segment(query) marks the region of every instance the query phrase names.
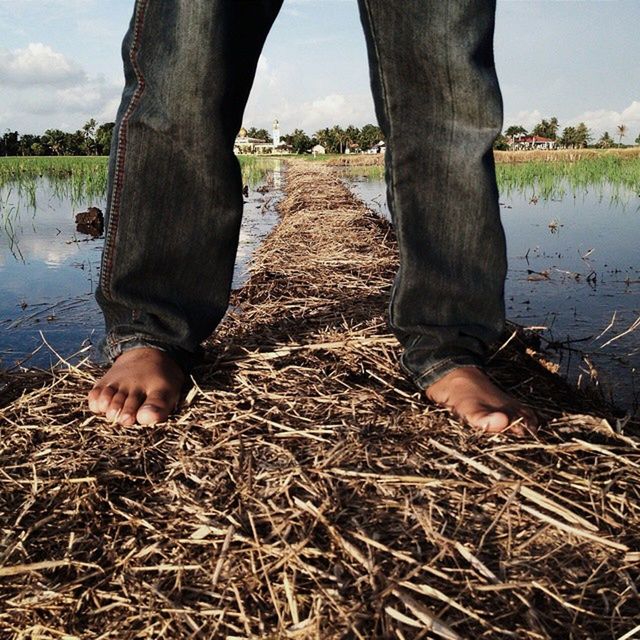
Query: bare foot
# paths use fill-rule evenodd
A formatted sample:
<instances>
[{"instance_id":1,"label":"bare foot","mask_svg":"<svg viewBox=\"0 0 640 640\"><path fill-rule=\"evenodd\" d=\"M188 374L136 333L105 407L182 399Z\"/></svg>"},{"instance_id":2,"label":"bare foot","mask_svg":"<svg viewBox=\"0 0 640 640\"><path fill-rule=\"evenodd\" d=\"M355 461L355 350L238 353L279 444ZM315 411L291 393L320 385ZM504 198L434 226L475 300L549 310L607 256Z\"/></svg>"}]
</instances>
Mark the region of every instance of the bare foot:
<instances>
[{"instance_id":1,"label":"bare foot","mask_svg":"<svg viewBox=\"0 0 640 640\"><path fill-rule=\"evenodd\" d=\"M88 397L89 407L92 412L105 415L108 420L127 426L135 424L150 425L165 421L177 405L184 380L184 374L178 364L164 352L153 348L141 347L126 351L117 358L109 370L95 385Z\"/></svg>"},{"instance_id":2,"label":"bare foot","mask_svg":"<svg viewBox=\"0 0 640 640\"><path fill-rule=\"evenodd\" d=\"M426 389L427 397L434 403L447 408L464 422L487 433L496 433L508 431L521 436L535 431L539 422L534 412L497 387L482 369L475 367L459 367L441 378Z\"/></svg>"}]
</instances>

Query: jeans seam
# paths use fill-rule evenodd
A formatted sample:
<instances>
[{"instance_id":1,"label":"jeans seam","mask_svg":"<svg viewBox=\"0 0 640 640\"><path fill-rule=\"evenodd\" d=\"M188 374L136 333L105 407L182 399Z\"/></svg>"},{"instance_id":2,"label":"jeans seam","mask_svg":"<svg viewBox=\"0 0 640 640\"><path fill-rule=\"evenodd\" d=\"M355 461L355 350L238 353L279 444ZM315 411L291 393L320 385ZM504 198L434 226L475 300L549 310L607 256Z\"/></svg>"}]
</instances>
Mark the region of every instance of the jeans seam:
<instances>
[{"instance_id":1,"label":"jeans seam","mask_svg":"<svg viewBox=\"0 0 640 640\"><path fill-rule=\"evenodd\" d=\"M115 253L115 237L117 233L120 211L126 153L128 121L139 104L141 98L145 88L145 80L138 62L138 55L143 25L148 4L148 0L137 0L133 37L129 49L129 59L136 77L137 86L119 125L117 143L115 153L115 166L110 206L108 227L105 236L102 265L100 280L103 294L107 299L112 300L110 285Z\"/></svg>"}]
</instances>

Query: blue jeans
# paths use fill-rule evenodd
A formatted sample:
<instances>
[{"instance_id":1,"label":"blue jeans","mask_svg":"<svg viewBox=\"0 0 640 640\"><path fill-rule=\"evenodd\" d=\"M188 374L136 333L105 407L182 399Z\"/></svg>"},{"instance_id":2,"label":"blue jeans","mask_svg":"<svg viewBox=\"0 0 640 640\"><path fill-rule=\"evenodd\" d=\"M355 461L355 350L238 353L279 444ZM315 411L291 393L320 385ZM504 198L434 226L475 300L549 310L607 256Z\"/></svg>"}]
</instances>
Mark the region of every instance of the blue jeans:
<instances>
[{"instance_id":1,"label":"blue jeans","mask_svg":"<svg viewBox=\"0 0 640 640\"><path fill-rule=\"evenodd\" d=\"M122 46L126 83L117 117L110 157L106 236L97 299L104 312L107 334L102 350L111 361L127 349L143 346L162 348L187 369L198 359L200 342L212 333L227 309L242 212L242 181L233 147L265 39L283 0L138 0ZM388 202L398 237L400 264L389 305L389 324L403 346L402 366L421 389L458 366L481 366L488 346L503 330L506 259L491 146L502 125L502 103L493 60L494 0L358 0L368 51L371 81L377 116L387 142L386 171Z\"/></svg>"}]
</instances>

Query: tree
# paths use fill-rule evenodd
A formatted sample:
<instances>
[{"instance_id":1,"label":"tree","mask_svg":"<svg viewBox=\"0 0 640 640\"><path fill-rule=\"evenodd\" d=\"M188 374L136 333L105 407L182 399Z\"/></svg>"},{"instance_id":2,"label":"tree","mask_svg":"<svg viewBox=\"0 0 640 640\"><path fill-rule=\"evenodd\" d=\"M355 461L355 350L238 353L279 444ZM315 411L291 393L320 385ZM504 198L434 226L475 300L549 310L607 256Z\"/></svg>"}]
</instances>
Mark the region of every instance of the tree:
<instances>
[{"instance_id":1,"label":"tree","mask_svg":"<svg viewBox=\"0 0 640 640\"><path fill-rule=\"evenodd\" d=\"M288 134L280 137L284 142L292 147L297 154L305 153L310 150L312 146L312 142L308 135L302 129L295 129L292 134Z\"/></svg>"},{"instance_id":2,"label":"tree","mask_svg":"<svg viewBox=\"0 0 640 640\"><path fill-rule=\"evenodd\" d=\"M319 130L314 134L314 138L319 142L317 143L324 147L327 152L330 152L332 141L332 136L331 132L328 128L324 128L326 129Z\"/></svg>"},{"instance_id":3,"label":"tree","mask_svg":"<svg viewBox=\"0 0 640 640\"><path fill-rule=\"evenodd\" d=\"M509 138L512 138L517 135L527 135L527 130L520 125L510 125L506 130L504 135Z\"/></svg>"},{"instance_id":4,"label":"tree","mask_svg":"<svg viewBox=\"0 0 640 640\"><path fill-rule=\"evenodd\" d=\"M31 145L30 154L30 155L37 156L41 156L46 155L46 147L40 142L35 142Z\"/></svg>"},{"instance_id":5,"label":"tree","mask_svg":"<svg viewBox=\"0 0 640 640\"><path fill-rule=\"evenodd\" d=\"M563 131L560 141L563 146L567 148L582 148L587 146L587 144L591 138L591 133L584 123L582 122L575 127L566 127Z\"/></svg>"},{"instance_id":6,"label":"tree","mask_svg":"<svg viewBox=\"0 0 640 640\"><path fill-rule=\"evenodd\" d=\"M17 131L10 132L12 131L7 130L3 135L0 141L0 154L7 156L14 156L19 154L19 135Z\"/></svg>"},{"instance_id":7,"label":"tree","mask_svg":"<svg viewBox=\"0 0 640 640\"><path fill-rule=\"evenodd\" d=\"M65 150L65 138L66 134L62 131L58 129L47 129L42 137L43 142L53 155L63 155Z\"/></svg>"},{"instance_id":8,"label":"tree","mask_svg":"<svg viewBox=\"0 0 640 640\"><path fill-rule=\"evenodd\" d=\"M91 155L92 150L87 143L87 138L84 130L77 130L73 133L64 133L64 141L63 145L64 149L63 153L70 156Z\"/></svg>"},{"instance_id":9,"label":"tree","mask_svg":"<svg viewBox=\"0 0 640 640\"><path fill-rule=\"evenodd\" d=\"M377 125L367 124L361 128L358 142L361 149L365 151L373 147L377 143L383 139L383 135L381 129Z\"/></svg>"},{"instance_id":10,"label":"tree","mask_svg":"<svg viewBox=\"0 0 640 640\"><path fill-rule=\"evenodd\" d=\"M30 134L25 134L20 137L19 144L20 155L24 156L27 155L27 156L32 154L32 148L34 144L39 142L40 140L39 136L37 136Z\"/></svg>"},{"instance_id":11,"label":"tree","mask_svg":"<svg viewBox=\"0 0 640 640\"><path fill-rule=\"evenodd\" d=\"M348 125L345 131L345 149L350 148L354 145L360 148L359 138L360 140L360 129L352 125Z\"/></svg>"},{"instance_id":12,"label":"tree","mask_svg":"<svg viewBox=\"0 0 640 640\"><path fill-rule=\"evenodd\" d=\"M575 128L570 126L565 128L560 139L560 143L567 148L576 148L576 132Z\"/></svg>"},{"instance_id":13,"label":"tree","mask_svg":"<svg viewBox=\"0 0 640 640\"><path fill-rule=\"evenodd\" d=\"M502 134L498 134L494 142L493 147L494 150L509 150L509 140L506 136Z\"/></svg>"},{"instance_id":14,"label":"tree","mask_svg":"<svg viewBox=\"0 0 640 640\"><path fill-rule=\"evenodd\" d=\"M579 147L586 147L593 137L590 130L584 122L581 122L577 125L576 130L577 142Z\"/></svg>"},{"instance_id":15,"label":"tree","mask_svg":"<svg viewBox=\"0 0 640 640\"><path fill-rule=\"evenodd\" d=\"M82 132L83 137L87 155L97 155L97 145L95 136L97 123L95 119L91 118L83 125Z\"/></svg>"},{"instance_id":16,"label":"tree","mask_svg":"<svg viewBox=\"0 0 640 640\"><path fill-rule=\"evenodd\" d=\"M626 135L627 129L626 125L622 124L621 124L617 126L619 138L619 146L621 146L621 142L623 137Z\"/></svg>"},{"instance_id":17,"label":"tree","mask_svg":"<svg viewBox=\"0 0 640 640\"><path fill-rule=\"evenodd\" d=\"M557 118L553 117L548 121L543 119L540 123L536 125L532 131L533 135L547 138L555 140L557 136L557 132L559 127Z\"/></svg>"},{"instance_id":18,"label":"tree","mask_svg":"<svg viewBox=\"0 0 640 640\"><path fill-rule=\"evenodd\" d=\"M115 124L114 122L109 122L103 124L98 127L95 133L96 149L97 153L101 155L108 155L110 151L112 137Z\"/></svg>"},{"instance_id":19,"label":"tree","mask_svg":"<svg viewBox=\"0 0 640 640\"><path fill-rule=\"evenodd\" d=\"M606 130L598 141L597 146L601 148L609 148L613 146L614 142L610 135Z\"/></svg>"},{"instance_id":20,"label":"tree","mask_svg":"<svg viewBox=\"0 0 640 640\"><path fill-rule=\"evenodd\" d=\"M268 143L272 143L273 141L267 130L263 128L261 129L256 129L255 127L251 127L251 128L247 130L247 137L262 140Z\"/></svg>"},{"instance_id":21,"label":"tree","mask_svg":"<svg viewBox=\"0 0 640 640\"><path fill-rule=\"evenodd\" d=\"M640 133L635 140L635 144L640 146Z\"/></svg>"}]
</instances>

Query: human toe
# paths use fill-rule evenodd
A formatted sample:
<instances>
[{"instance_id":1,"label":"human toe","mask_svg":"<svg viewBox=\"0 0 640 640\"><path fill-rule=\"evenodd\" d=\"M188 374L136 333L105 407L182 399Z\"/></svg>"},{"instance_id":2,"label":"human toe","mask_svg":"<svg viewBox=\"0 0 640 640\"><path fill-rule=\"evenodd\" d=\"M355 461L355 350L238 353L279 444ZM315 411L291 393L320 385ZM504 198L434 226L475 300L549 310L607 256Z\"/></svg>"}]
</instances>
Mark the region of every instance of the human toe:
<instances>
[{"instance_id":1,"label":"human toe","mask_svg":"<svg viewBox=\"0 0 640 640\"><path fill-rule=\"evenodd\" d=\"M142 425L154 425L166 421L171 411L166 407L151 403L146 403L141 406L136 415L137 422Z\"/></svg>"},{"instance_id":2,"label":"human toe","mask_svg":"<svg viewBox=\"0 0 640 640\"><path fill-rule=\"evenodd\" d=\"M137 411L136 418L139 424L146 425L151 425L166 421L170 414L175 408L178 398L177 394L170 391L162 390L148 394L145 401Z\"/></svg>"},{"instance_id":3,"label":"human toe","mask_svg":"<svg viewBox=\"0 0 640 640\"><path fill-rule=\"evenodd\" d=\"M123 391L119 389L113 396L105 412L106 417L108 421L116 422L122 411L122 409L127 398L127 394Z\"/></svg>"},{"instance_id":4,"label":"human toe","mask_svg":"<svg viewBox=\"0 0 640 640\"><path fill-rule=\"evenodd\" d=\"M511 410L500 410L487 413L480 419L479 426L486 434L502 433L508 433L519 436L531 435L536 433L538 424L537 418L533 412L523 407L519 407Z\"/></svg>"},{"instance_id":5,"label":"human toe","mask_svg":"<svg viewBox=\"0 0 640 640\"><path fill-rule=\"evenodd\" d=\"M504 431L509 427L510 421L509 417L506 412L498 410L481 410L468 415L465 421L472 426L481 430L486 433L498 433Z\"/></svg>"},{"instance_id":6,"label":"human toe","mask_svg":"<svg viewBox=\"0 0 640 640\"><path fill-rule=\"evenodd\" d=\"M89 394L89 406L92 412L97 413L105 414L113 398L117 391L117 389L109 385L102 386L104 385L97 384L91 391Z\"/></svg>"},{"instance_id":7,"label":"human toe","mask_svg":"<svg viewBox=\"0 0 640 640\"><path fill-rule=\"evenodd\" d=\"M144 394L139 391L131 391L128 395L117 418L117 422L125 426L130 426L136 423L136 416L139 409L144 400Z\"/></svg>"}]
</instances>

